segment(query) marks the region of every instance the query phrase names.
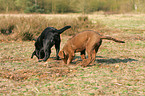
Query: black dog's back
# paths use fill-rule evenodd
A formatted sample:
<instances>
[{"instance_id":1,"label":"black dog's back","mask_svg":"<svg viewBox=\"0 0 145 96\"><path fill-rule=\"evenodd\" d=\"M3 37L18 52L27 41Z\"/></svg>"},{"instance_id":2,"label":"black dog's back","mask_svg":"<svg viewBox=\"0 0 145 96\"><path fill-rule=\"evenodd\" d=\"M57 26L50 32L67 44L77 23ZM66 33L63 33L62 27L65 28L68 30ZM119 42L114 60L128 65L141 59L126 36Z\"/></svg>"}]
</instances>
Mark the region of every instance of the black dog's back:
<instances>
[{"instance_id":1,"label":"black dog's back","mask_svg":"<svg viewBox=\"0 0 145 96\"><path fill-rule=\"evenodd\" d=\"M65 27L59 30L55 29L57 28L52 27L48 27L42 32L40 36L41 38L42 39L51 32L51 33L60 34L66 30L72 27L70 26L65 26Z\"/></svg>"},{"instance_id":2,"label":"black dog's back","mask_svg":"<svg viewBox=\"0 0 145 96\"><path fill-rule=\"evenodd\" d=\"M70 26L65 26L65 27L59 30L55 29L57 28L52 27L48 27L45 29L44 30L39 37L38 36L37 42L42 44L43 40L44 39L48 36L52 36L50 35L53 34L59 35L66 30L72 27Z\"/></svg>"},{"instance_id":3,"label":"black dog's back","mask_svg":"<svg viewBox=\"0 0 145 96\"><path fill-rule=\"evenodd\" d=\"M52 27L48 27L45 29L44 30L37 39L38 40L34 43L38 43L42 44L43 43L43 39L48 35L50 35L50 33L54 33L57 29L56 29ZM41 45L41 47L42 47L42 46Z\"/></svg>"},{"instance_id":4,"label":"black dog's back","mask_svg":"<svg viewBox=\"0 0 145 96\"><path fill-rule=\"evenodd\" d=\"M44 30L39 37L42 39L44 39L44 37L50 33L56 33L54 32L58 30L57 29L52 27L48 27L45 29Z\"/></svg>"}]
</instances>

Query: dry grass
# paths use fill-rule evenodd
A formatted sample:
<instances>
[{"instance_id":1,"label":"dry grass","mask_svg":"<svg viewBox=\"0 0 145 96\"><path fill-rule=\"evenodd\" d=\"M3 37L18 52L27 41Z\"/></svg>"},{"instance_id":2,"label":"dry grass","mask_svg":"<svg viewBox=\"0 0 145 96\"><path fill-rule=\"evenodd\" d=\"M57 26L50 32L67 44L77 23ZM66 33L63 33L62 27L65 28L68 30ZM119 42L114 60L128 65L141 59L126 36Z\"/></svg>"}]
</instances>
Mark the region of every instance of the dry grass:
<instances>
[{"instance_id":1,"label":"dry grass","mask_svg":"<svg viewBox=\"0 0 145 96\"><path fill-rule=\"evenodd\" d=\"M68 35L73 35L79 31L82 30L91 29L97 26L98 25L95 25L89 20L87 16L71 17L55 17L51 18L43 16L31 15L33 16L17 16L13 15L15 16L0 16L0 41L10 41L15 40L13 41L21 40L25 41L28 40L32 40L32 39L37 37L46 27L54 27L58 29L63 28L65 26L71 25L73 27L68 31L63 33L63 34Z\"/></svg>"},{"instance_id":2,"label":"dry grass","mask_svg":"<svg viewBox=\"0 0 145 96\"><path fill-rule=\"evenodd\" d=\"M124 44L115 43L111 41L104 40L102 45L98 52L96 57L96 61L93 66L83 67L77 65L77 63L81 61L79 53L77 53L74 62L69 66L65 66L61 60L55 60L55 50L53 47L51 57L45 62L38 62L37 58L30 59L32 53L34 49L34 42L30 41L4 41L0 43L0 95L21 95L48 96L88 96L92 95L96 96L101 95L125 95L129 95L134 96L139 95L143 96L145 93L145 54L145 46L144 41L145 43L145 39L144 37L145 33L143 25L137 26L129 30L125 30L131 28L129 27L136 24L128 23L137 20L145 22L145 20L138 17L132 15L132 19L125 16L119 15L120 16L113 15L105 17L95 16L93 18L91 14L88 19L94 20L97 18L102 21L107 28L102 30L104 31L99 30L100 34L108 35L125 40L126 43ZM70 36L66 36L62 35L61 40L62 38L61 49L65 43ZM127 19L127 21L123 23L128 26L125 27L119 27L123 26L122 19ZM142 31L134 31L136 30L140 30L140 26L142 26ZM116 18L120 18L117 23L116 22ZM93 30L98 30L97 28Z\"/></svg>"}]
</instances>

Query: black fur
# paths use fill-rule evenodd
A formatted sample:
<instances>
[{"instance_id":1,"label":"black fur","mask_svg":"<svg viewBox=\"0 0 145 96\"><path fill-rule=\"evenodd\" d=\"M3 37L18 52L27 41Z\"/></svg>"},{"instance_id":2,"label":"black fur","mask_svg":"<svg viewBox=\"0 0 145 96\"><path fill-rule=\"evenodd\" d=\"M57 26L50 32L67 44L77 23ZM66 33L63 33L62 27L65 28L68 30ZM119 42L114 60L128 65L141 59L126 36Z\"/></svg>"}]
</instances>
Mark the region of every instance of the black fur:
<instances>
[{"instance_id":1,"label":"black fur","mask_svg":"<svg viewBox=\"0 0 145 96\"><path fill-rule=\"evenodd\" d=\"M37 39L35 42L35 49L33 53L32 54L31 58L33 58L34 54L39 60L39 62L41 61L45 61L50 57L51 51L52 46L55 45L56 53L56 57L57 61L59 58L58 54L60 49L60 41L61 43L60 35L61 33L70 28L72 27L70 26L65 26L65 27L59 30L58 30L55 28L51 27L47 27L41 34ZM41 59L43 60L40 60Z\"/></svg>"}]
</instances>

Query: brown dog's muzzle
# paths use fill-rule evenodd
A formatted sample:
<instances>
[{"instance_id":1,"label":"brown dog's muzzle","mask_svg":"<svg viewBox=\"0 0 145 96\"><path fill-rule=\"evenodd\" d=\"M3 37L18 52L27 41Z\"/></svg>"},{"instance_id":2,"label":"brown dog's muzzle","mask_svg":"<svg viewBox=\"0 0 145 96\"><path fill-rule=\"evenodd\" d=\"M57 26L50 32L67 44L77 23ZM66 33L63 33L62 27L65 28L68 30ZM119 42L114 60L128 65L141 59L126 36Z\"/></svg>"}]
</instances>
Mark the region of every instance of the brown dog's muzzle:
<instances>
[{"instance_id":1,"label":"brown dog's muzzle","mask_svg":"<svg viewBox=\"0 0 145 96\"><path fill-rule=\"evenodd\" d=\"M63 50L61 50L58 55L59 55L59 57L63 60L66 65L67 63L68 56L66 56Z\"/></svg>"}]
</instances>

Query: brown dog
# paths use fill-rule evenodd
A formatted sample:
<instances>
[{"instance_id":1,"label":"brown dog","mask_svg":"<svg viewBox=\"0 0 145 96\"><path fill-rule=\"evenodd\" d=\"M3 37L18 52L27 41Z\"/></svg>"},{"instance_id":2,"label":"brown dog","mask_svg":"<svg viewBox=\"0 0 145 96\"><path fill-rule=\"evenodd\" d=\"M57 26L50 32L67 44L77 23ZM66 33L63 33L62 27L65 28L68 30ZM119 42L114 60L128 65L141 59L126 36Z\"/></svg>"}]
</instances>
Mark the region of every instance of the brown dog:
<instances>
[{"instance_id":1,"label":"brown dog","mask_svg":"<svg viewBox=\"0 0 145 96\"><path fill-rule=\"evenodd\" d=\"M81 58L83 59L82 66L86 66L94 62L95 60L96 54L102 42L102 39L112 40L116 42L122 43L126 43L123 41L122 41L115 39L111 37L105 36L103 36L99 34L94 31L84 31L80 33L79 33L71 38L71 39L68 40L66 44L65 44L63 48L59 53L60 58L68 65L70 64L70 63L73 59L75 55L75 52L80 52L81 54ZM85 57L85 50L88 54L88 58L86 60Z\"/></svg>"}]
</instances>

